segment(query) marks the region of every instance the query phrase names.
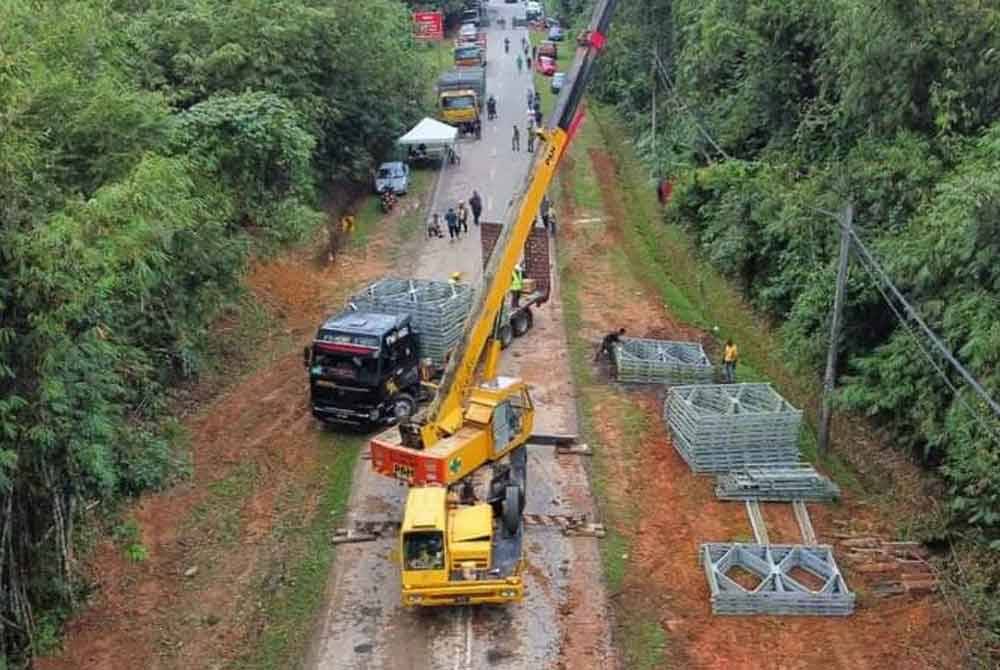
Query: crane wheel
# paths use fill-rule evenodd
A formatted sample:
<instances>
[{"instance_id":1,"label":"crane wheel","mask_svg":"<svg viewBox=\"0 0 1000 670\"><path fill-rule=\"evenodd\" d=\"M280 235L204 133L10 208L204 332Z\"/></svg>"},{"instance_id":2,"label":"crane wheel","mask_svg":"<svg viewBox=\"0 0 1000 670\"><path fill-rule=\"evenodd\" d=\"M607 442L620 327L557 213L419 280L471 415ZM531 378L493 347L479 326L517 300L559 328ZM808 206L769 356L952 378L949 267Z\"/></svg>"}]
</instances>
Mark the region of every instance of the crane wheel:
<instances>
[{"instance_id":1,"label":"crane wheel","mask_svg":"<svg viewBox=\"0 0 1000 670\"><path fill-rule=\"evenodd\" d=\"M506 349L511 343L514 336L512 329L510 325L505 325L500 328L499 334L499 338L501 346L501 349Z\"/></svg>"},{"instance_id":2,"label":"crane wheel","mask_svg":"<svg viewBox=\"0 0 1000 670\"><path fill-rule=\"evenodd\" d=\"M511 320L511 324L513 328L514 335L520 337L529 331L533 325L533 315L530 308L526 308L514 315L514 316Z\"/></svg>"},{"instance_id":3,"label":"crane wheel","mask_svg":"<svg viewBox=\"0 0 1000 670\"><path fill-rule=\"evenodd\" d=\"M519 486L507 486L505 493L505 498L502 505L502 517L504 529L511 535L515 535L519 531L521 520L521 514L523 507L523 495Z\"/></svg>"}]
</instances>

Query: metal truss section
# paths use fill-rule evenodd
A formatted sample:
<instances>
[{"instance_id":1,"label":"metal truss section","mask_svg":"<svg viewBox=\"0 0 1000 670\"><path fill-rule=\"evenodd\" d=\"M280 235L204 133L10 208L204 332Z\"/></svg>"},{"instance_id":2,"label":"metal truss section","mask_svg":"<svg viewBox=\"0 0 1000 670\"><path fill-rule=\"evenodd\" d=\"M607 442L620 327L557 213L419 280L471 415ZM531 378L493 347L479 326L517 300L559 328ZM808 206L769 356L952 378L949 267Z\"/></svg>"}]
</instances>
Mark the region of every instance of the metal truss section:
<instances>
[{"instance_id":1,"label":"metal truss section","mask_svg":"<svg viewBox=\"0 0 1000 670\"><path fill-rule=\"evenodd\" d=\"M671 387L668 391L663 410L663 418L672 436L674 446L695 473L720 473L751 466L798 465L799 453L797 444L802 412L791 405L768 384L712 384Z\"/></svg>"},{"instance_id":2,"label":"metal truss section","mask_svg":"<svg viewBox=\"0 0 1000 670\"><path fill-rule=\"evenodd\" d=\"M806 464L780 465L757 467L746 467L720 475L716 481L716 495L719 499L732 501L753 500L768 502L791 502L797 500L817 502L826 502L838 499L841 493L839 488L833 481L817 472L813 466Z\"/></svg>"},{"instance_id":3,"label":"metal truss section","mask_svg":"<svg viewBox=\"0 0 1000 670\"><path fill-rule=\"evenodd\" d=\"M634 338L622 338L614 352L617 381L631 383L674 384L692 384L713 382L714 377L714 369L700 343L680 342Z\"/></svg>"},{"instance_id":4,"label":"metal truss section","mask_svg":"<svg viewBox=\"0 0 1000 670\"><path fill-rule=\"evenodd\" d=\"M719 615L766 615L845 616L853 614L856 595L849 590L834 559L831 547L824 546L736 544L703 544L700 549L702 563L709 583L713 613Z\"/></svg>"},{"instance_id":5,"label":"metal truss section","mask_svg":"<svg viewBox=\"0 0 1000 670\"><path fill-rule=\"evenodd\" d=\"M437 364L443 364L447 354L460 339L465 321L471 307L472 290L470 285L418 279L383 279L369 286L349 301L350 308L393 314L411 314L414 331L420 334L421 357L432 359Z\"/></svg>"}]
</instances>

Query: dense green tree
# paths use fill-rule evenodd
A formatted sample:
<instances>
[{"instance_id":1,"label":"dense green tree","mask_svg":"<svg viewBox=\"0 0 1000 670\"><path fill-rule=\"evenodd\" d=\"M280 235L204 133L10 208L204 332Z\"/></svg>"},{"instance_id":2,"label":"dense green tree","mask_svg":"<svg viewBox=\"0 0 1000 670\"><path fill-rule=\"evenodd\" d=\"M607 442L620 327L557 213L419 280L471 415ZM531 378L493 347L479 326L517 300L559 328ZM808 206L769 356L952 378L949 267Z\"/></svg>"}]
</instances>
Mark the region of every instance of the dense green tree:
<instances>
[{"instance_id":1,"label":"dense green tree","mask_svg":"<svg viewBox=\"0 0 1000 670\"><path fill-rule=\"evenodd\" d=\"M0 4L0 664L21 656L41 627L47 636L79 592L72 556L79 501L106 503L163 485L182 469L183 455L175 453L162 417L170 385L198 373L205 364L209 325L221 307L238 296L247 258L255 243L291 240L321 223L315 192L331 179L366 179L371 165L407 125L418 119L430 76L412 38L407 8L390 0L333 3L317 0L8 0Z\"/></svg>"}]
</instances>

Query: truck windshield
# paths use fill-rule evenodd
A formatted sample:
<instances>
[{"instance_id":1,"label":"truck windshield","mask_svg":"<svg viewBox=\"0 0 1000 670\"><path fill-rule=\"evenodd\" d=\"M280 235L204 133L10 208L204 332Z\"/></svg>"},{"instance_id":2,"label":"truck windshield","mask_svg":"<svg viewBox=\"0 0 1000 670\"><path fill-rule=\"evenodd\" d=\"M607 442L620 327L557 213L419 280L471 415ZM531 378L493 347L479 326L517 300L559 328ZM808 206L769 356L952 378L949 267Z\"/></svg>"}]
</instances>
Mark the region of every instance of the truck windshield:
<instances>
[{"instance_id":1,"label":"truck windshield","mask_svg":"<svg viewBox=\"0 0 1000 670\"><path fill-rule=\"evenodd\" d=\"M443 535L442 531L422 531L406 533L403 541L404 565L406 570L441 570L445 568Z\"/></svg>"},{"instance_id":2,"label":"truck windshield","mask_svg":"<svg viewBox=\"0 0 1000 670\"><path fill-rule=\"evenodd\" d=\"M465 95L463 96L446 96L442 98L441 104L444 109L471 109L475 107L475 98L471 95Z\"/></svg>"},{"instance_id":3,"label":"truck windshield","mask_svg":"<svg viewBox=\"0 0 1000 670\"><path fill-rule=\"evenodd\" d=\"M316 339L321 342L325 342L337 344L353 344L376 349L380 346L379 336L352 333L325 331L321 331L318 335Z\"/></svg>"},{"instance_id":4,"label":"truck windshield","mask_svg":"<svg viewBox=\"0 0 1000 670\"><path fill-rule=\"evenodd\" d=\"M353 356L349 354L328 352L317 350L313 360L313 371L320 376L333 378L341 381L359 384L365 386L373 386L379 384L379 358L372 356Z\"/></svg>"}]
</instances>

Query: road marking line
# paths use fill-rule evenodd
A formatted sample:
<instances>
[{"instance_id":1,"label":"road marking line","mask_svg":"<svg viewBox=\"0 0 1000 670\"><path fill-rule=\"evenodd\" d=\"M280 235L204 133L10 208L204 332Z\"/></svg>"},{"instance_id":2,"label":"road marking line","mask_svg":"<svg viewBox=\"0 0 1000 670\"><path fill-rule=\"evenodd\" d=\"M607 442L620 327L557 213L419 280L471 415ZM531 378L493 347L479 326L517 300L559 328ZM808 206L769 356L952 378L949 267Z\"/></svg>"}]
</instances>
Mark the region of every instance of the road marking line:
<instances>
[{"instance_id":1,"label":"road marking line","mask_svg":"<svg viewBox=\"0 0 1000 670\"><path fill-rule=\"evenodd\" d=\"M464 607L465 617L465 667L471 670L472 666L472 629L470 609Z\"/></svg>"}]
</instances>

